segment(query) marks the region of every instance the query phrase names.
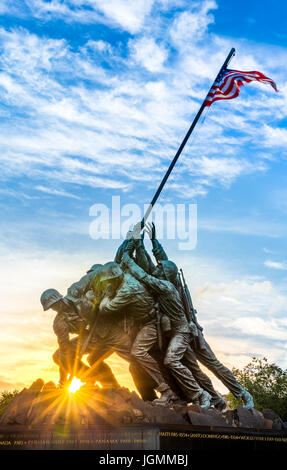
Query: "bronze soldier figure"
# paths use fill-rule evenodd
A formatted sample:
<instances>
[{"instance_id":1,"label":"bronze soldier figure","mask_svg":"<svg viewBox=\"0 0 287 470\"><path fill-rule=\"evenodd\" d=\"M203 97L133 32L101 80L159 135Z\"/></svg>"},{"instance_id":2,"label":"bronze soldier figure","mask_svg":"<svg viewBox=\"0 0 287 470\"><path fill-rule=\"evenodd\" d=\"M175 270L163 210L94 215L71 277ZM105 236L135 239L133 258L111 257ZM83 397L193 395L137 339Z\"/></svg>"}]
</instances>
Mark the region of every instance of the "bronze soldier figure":
<instances>
[{"instance_id":1,"label":"bronze soldier figure","mask_svg":"<svg viewBox=\"0 0 287 470\"><path fill-rule=\"evenodd\" d=\"M194 375L203 388L209 392L212 397L211 404L222 410L224 406L222 397L218 396L215 391L209 378L204 374L197 375L195 364L199 361L213 373L230 391L236 398L241 398L245 408L249 408L254 407L253 399L250 393L241 386L230 370L219 361L205 339L202 332L202 328L195 324L197 340L192 341L191 347L187 354L189 364L191 365ZM162 260L169 260L162 246L156 238L156 234L154 224L150 224L147 231L153 244L153 253L158 263L162 262ZM140 247L138 256L151 272L155 267L143 244L139 239L138 245ZM176 279L175 284L178 289L179 285Z\"/></svg>"},{"instance_id":2,"label":"bronze soldier figure","mask_svg":"<svg viewBox=\"0 0 287 470\"><path fill-rule=\"evenodd\" d=\"M103 266L102 264L95 264L91 266L91 267L86 273L80 280L72 284L67 290L67 295L72 297L75 298L80 298L87 294L87 292L91 290L92 288L92 280L93 282L95 276L99 274Z\"/></svg>"},{"instance_id":3,"label":"bronze soldier figure","mask_svg":"<svg viewBox=\"0 0 287 470\"><path fill-rule=\"evenodd\" d=\"M210 394L213 406L219 409L223 409L226 405L224 400L218 392L216 392L210 379L200 368L195 356L191 349L192 340L196 328L191 321L189 325L191 333L191 341L187 348L181 361L190 371L199 386ZM126 250L131 255L135 247L136 249L136 253L134 259L136 263L148 273L152 274L157 268L152 261L144 246L143 239L143 235L140 235L141 225L140 223L135 225L134 231L128 233L128 237L122 244L117 253L117 259L120 260ZM151 239L154 240L153 247L153 251L159 266L166 261L168 261L167 255L155 237L155 229L154 224L148 224L146 231L147 231ZM167 323L169 320L166 314L162 311L160 315L162 323ZM181 285L177 277L173 281L173 283L181 295L180 289ZM168 344L171 336L169 330L169 338L167 341ZM197 399L193 401L197 404Z\"/></svg>"},{"instance_id":4,"label":"bronze soldier figure","mask_svg":"<svg viewBox=\"0 0 287 470\"><path fill-rule=\"evenodd\" d=\"M123 313L129 317L134 323L137 329L136 337L128 353L130 358L142 367L146 372L155 381L157 391L161 393L162 402L167 402L178 399L165 380L155 359L151 356L150 351L157 339L156 312L154 299L145 286L128 273L124 273L117 263L107 263L107 272L102 276L101 283L106 283L105 293L99 307L99 312L105 318L110 317L114 320L115 316L122 320Z\"/></svg>"},{"instance_id":5,"label":"bronze soldier figure","mask_svg":"<svg viewBox=\"0 0 287 470\"><path fill-rule=\"evenodd\" d=\"M84 382L92 384L97 380L104 386L119 386L117 381L108 365L103 362L99 362L93 371L81 361L79 354L82 342L88 333L87 326L87 322L80 316L81 304L80 300L69 296L63 297L56 289L48 289L42 293L40 301L43 307L44 311L51 309L57 312L56 316L53 323L53 328L58 340L59 348L53 355L54 362L59 366L60 374L59 386L62 387L66 385L68 381L68 376L76 376ZM78 334L76 338L70 339L70 334Z\"/></svg>"},{"instance_id":6,"label":"bronze soldier figure","mask_svg":"<svg viewBox=\"0 0 287 470\"><path fill-rule=\"evenodd\" d=\"M178 292L171 281L177 274L177 268L175 264L170 261L163 261L161 265L153 272L153 275L149 275L141 268L129 257L128 253L124 253L122 259L122 263L134 277L150 288L157 296L161 312L167 315L170 320L171 326L171 336L164 359L164 364L172 373L187 399L192 402L198 401L201 407L208 407L210 404L210 395L198 385L189 369L184 364L183 359L190 342L190 330ZM139 346L136 339L132 349L137 353ZM157 337L150 339L157 342ZM156 401L162 401L161 399Z\"/></svg>"}]
</instances>

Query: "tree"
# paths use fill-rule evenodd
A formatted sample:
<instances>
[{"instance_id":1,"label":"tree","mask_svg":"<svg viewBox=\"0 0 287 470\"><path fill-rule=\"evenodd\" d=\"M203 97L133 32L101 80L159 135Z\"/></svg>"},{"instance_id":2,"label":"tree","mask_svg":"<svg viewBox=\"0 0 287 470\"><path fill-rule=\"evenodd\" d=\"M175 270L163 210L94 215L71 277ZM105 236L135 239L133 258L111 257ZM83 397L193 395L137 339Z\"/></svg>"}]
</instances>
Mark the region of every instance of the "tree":
<instances>
[{"instance_id":1,"label":"tree","mask_svg":"<svg viewBox=\"0 0 287 470\"><path fill-rule=\"evenodd\" d=\"M269 408L276 412L284 421L287 421L287 370L283 370L274 363L269 363L267 358L260 359L253 357L251 362L242 369L233 368L232 371L235 376L242 386L252 394L254 399L255 408L261 411L265 408ZM241 405L241 400L236 399L231 393L226 396L228 404L231 408L235 408Z\"/></svg>"},{"instance_id":2,"label":"tree","mask_svg":"<svg viewBox=\"0 0 287 470\"><path fill-rule=\"evenodd\" d=\"M0 419L2 415L3 415L7 408L10 403L15 396L18 395L19 391L17 390L15 390L11 392L6 391L2 391L0 395Z\"/></svg>"}]
</instances>

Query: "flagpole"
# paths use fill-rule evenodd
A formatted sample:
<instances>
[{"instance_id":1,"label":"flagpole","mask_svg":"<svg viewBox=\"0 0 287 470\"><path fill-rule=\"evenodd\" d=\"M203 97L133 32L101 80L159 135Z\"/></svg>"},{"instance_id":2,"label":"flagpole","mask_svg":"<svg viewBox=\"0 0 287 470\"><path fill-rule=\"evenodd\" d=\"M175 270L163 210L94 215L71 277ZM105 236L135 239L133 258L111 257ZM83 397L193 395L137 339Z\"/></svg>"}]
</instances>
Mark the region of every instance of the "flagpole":
<instances>
[{"instance_id":1,"label":"flagpole","mask_svg":"<svg viewBox=\"0 0 287 470\"><path fill-rule=\"evenodd\" d=\"M235 54L235 50L236 49L232 48L229 53L225 61L215 79L207 95L202 104L191 125L179 148L172 161L156 192L150 204L147 209L143 218L141 222L141 227L143 228L152 210L152 209L156 202L166 182L186 144L200 117L206 105L205 102L210 91L213 86L220 75L228 65L230 61Z\"/></svg>"}]
</instances>

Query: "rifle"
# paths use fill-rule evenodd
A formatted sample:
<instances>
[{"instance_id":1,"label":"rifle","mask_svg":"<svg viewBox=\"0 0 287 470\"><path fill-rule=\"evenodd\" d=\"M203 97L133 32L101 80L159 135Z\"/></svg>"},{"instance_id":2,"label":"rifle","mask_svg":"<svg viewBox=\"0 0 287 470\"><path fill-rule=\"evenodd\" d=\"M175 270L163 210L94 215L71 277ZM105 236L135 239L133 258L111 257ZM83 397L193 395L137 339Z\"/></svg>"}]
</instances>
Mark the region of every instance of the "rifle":
<instances>
[{"instance_id":1,"label":"rifle","mask_svg":"<svg viewBox=\"0 0 287 470\"><path fill-rule=\"evenodd\" d=\"M161 317L159 309L159 306L156 302L155 306L156 312L156 326L158 338L158 345L161 352L163 349L163 341L161 325Z\"/></svg>"},{"instance_id":2,"label":"rifle","mask_svg":"<svg viewBox=\"0 0 287 470\"><path fill-rule=\"evenodd\" d=\"M98 323L98 319L99 315L97 315L96 319L91 327L87 336L79 351L78 356L79 360L86 352L86 350L95 330Z\"/></svg>"},{"instance_id":3,"label":"rifle","mask_svg":"<svg viewBox=\"0 0 287 470\"><path fill-rule=\"evenodd\" d=\"M197 313L196 309L194 308L190 292L185 280L182 268L181 270L180 268L180 272L179 276L181 289L182 298L184 306L185 313L188 321L190 325L194 324L196 328L193 328L193 332L192 332L195 337L199 338L199 330L200 332L204 329L198 324L196 315Z\"/></svg>"}]
</instances>

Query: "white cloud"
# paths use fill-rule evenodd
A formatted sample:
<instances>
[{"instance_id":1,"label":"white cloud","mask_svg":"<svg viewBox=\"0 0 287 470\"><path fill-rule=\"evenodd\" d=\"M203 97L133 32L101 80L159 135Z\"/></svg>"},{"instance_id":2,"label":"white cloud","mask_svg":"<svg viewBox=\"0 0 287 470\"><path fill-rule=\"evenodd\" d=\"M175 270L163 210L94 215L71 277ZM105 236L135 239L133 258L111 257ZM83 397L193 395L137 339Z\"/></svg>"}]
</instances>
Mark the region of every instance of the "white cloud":
<instances>
[{"instance_id":1,"label":"white cloud","mask_svg":"<svg viewBox=\"0 0 287 470\"><path fill-rule=\"evenodd\" d=\"M241 176L266 171L268 167L262 162L252 163L244 159L236 158L216 157L196 157L182 156L179 165L174 171L169 184L169 188L175 190L187 199L197 196L205 196L212 187L220 185L228 189L236 179ZM234 221L216 221L211 218L200 221L200 227L208 230L225 231L228 225L228 231L232 231L235 227ZM194 179L191 187L190 182L184 183L177 183L178 178L181 174L190 175ZM246 221L243 225L246 230L250 221ZM192 154L194 149L191 149Z\"/></svg>"},{"instance_id":2,"label":"white cloud","mask_svg":"<svg viewBox=\"0 0 287 470\"><path fill-rule=\"evenodd\" d=\"M207 177L210 181L214 180L219 182L223 185L230 185L238 175L253 173L252 172L264 171L268 168L263 163L257 164L253 164L245 160L241 160L234 158L224 158L226 157L216 158L203 156L200 158L192 158L188 161L188 157L184 159L185 167L185 171L188 171L192 174Z\"/></svg>"},{"instance_id":3,"label":"white cloud","mask_svg":"<svg viewBox=\"0 0 287 470\"><path fill-rule=\"evenodd\" d=\"M83 0L83 4L87 3L94 8L97 8L106 15L106 17L114 21L124 28L133 33L138 32L142 27L146 16L150 13L154 0L112 0L108 1L102 0Z\"/></svg>"},{"instance_id":4,"label":"white cloud","mask_svg":"<svg viewBox=\"0 0 287 470\"><path fill-rule=\"evenodd\" d=\"M283 128L278 128L272 127L266 124L265 124L263 128L263 132L262 133L265 138L266 145L270 147L278 147L280 148L286 146L287 142L287 130Z\"/></svg>"},{"instance_id":5,"label":"white cloud","mask_svg":"<svg viewBox=\"0 0 287 470\"><path fill-rule=\"evenodd\" d=\"M214 23L214 16L209 13L212 10L217 9L217 5L215 1L211 0L206 0L191 6L191 10L182 12L176 17L170 30L170 35L174 43L178 46L184 45L188 47L188 44L197 42L206 34L208 25Z\"/></svg>"},{"instance_id":6,"label":"white cloud","mask_svg":"<svg viewBox=\"0 0 287 470\"><path fill-rule=\"evenodd\" d=\"M287 332L286 328L282 328L275 319L266 320L262 318L258 317L248 318L250 317L241 317L230 324L231 327L236 329L242 334L250 336L262 337L273 340L278 341L282 341L286 342L287 338Z\"/></svg>"},{"instance_id":7,"label":"white cloud","mask_svg":"<svg viewBox=\"0 0 287 470\"><path fill-rule=\"evenodd\" d=\"M101 40L93 41L95 40L88 40L86 44L85 45L85 49L90 49L96 52L105 53L112 53L112 48L111 44L105 41Z\"/></svg>"},{"instance_id":8,"label":"white cloud","mask_svg":"<svg viewBox=\"0 0 287 470\"><path fill-rule=\"evenodd\" d=\"M143 37L137 40L130 40L129 43L132 55L137 62L151 72L161 72L163 69L163 65L166 60L168 55L167 50L163 47L158 45L153 38L149 37Z\"/></svg>"},{"instance_id":9,"label":"white cloud","mask_svg":"<svg viewBox=\"0 0 287 470\"><path fill-rule=\"evenodd\" d=\"M272 268L278 270L287 270L287 263L285 262L278 262L270 260L266 260L264 263L264 265L270 268Z\"/></svg>"},{"instance_id":10,"label":"white cloud","mask_svg":"<svg viewBox=\"0 0 287 470\"><path fill-rule=\"evenodd\" d=\"M22 29L15 29L9 32L1 27L0 34L3 51L1 59L4 66L8 65L13 69L13 73L30 80L36 79L44 70L46 74L58 63L59 65L68 51L66 41L62 39L41 38ZM26 69L21 69L22 63L25 63ZM28 76L32 72L37 76Z\"/></svg>"},{"instance_id":11,"label":"white cloud","mask_svg":"<svg viewBox=\"0 0 287 470\"><path fill-rule=\"evenodd\" d=\"M158 18L150 15L152 3L136 2L130 13L139 17L143 26L145 17L151 20L151 26L146 25L129 43L131 55L123 60L120 50L103 40L89 40L77 50L72 50L67 40L39 37L22 29L9 31L1 30L2 50L2 72L0 76L0 86L3 90L3 102L14 107L14 128L2 126L1 143L1 158L5 165L4 178L28 169L31 177L52 177L56 181L85 182L99 186L130 190L134 181L159 181L161 168L172 158L199 105L197 99L202 99L228 48L231 40L208 34L208 25L214 21L210 11L216 8L215 2L208 1L194 6L162 24ZM206 195L212 186L222 185L227 188L240 176L269 170L263 152L275 139L278 147L285 145L284 132L275 127L261 125L267 119L279 117L278 103L266 86L263 91L255 88L259 100L252 97L230 103L215 103L202 127L198 126L191 139L192 147L187 146L173 174L178 180L170 179L170 188L180 195ZM34 2L29 4L38 11L84 12L84 2L67 2ZM247 66L259 65L254 60L255 46L246 44L239 58ZM94 11L108 11L114 4L116 16L122 3L95 2L85 2ZM248 142L257 147L252 156L242 157L242 148ZM180 40L180 24L184 34L190 31L194 41ZM147 70L160 75L148 80L144 70L138 67L139 63ZM174 55L169 43L172 36L180 57ZM110 68L101 67L101 53L109 63ZM186 173L192 176L192 186L183 182ZM206 40L199 48L195 43L201 36ZM266 65L272 66L265 49ZM235 130L241 134L236 137L229 135ZM164 26L172 24L163 36ZM265 61L259 46L260 60ZM206 157L207 146L212 155ZM269 161L274 158L271 147ZM25 112L25 121L19 118ZM199 29L204 36L196 34ZM84 85L87 78L90 85ZM225 118L228 105L228 119Z\"/></svg>"},{"instance_id":12,"label":"white cloud","mask_svg":"<svg viewBox=\"0 0 287 470\"><path fill-rule=\"evenodd\" d=\"M67 21L74 21L86 23L92 23L103 22L114 26L118 26L132 33L138 32L143 26L146 17L150 12L155 0L109 0L108 2L104 0L63 0L65 1L55 0L48 1L42 0L26 0L34 15L44 17L48 15L52 17L60 17Z\"/></svg>"},{"instance_id":13,"label":"white cloud","mask_svg":"<svg viewBox=\"0 0 287 470\"><path fill-rule=\"evenodd\" d=\"M199 270L201 277L206 279L201 286L197 280L193 292L193 302L198 311L198 320L203 326L208 341L215 345L216 350L220 352L223 362L235 366L240 355L245 356L245 365L248 357L256 356L261 357L265 355L271 360L280 364L282 368L287 368L287 333L286 324L281 322L286 317L287 293L281 293L269 280L257 281L241 279L231 280L227 282L220 282L222 271L218 265L216 272L218 282L210 277L214 269L206 269L204 273L200 271L201 263L196 263L196 273L191 277L186 265L185 270L189 280L196 279ZM233 363L228 356L233 355Z\"/></svg>"},{"instance_id":14,"label":"white cloud","mask_svg":"<svg viewBox=\"0 0 287 470\"><path fill-rule=\"evenodd\" d=\"M185 256L179 252L176 256L177 265L183 268L184 274L191 291L193 303L198 313L198 322L203 325L206 338L220 355L224 363L235 366L242 355L243 362L240 362L240 367L246 364L249 358L253 356L261 357L265 355L285 368L287 367L287 326L286 321L287 291L285 286L279 286L262 276L257 278L253 276L241 275L239 265L231 267L225 259L207 258L199 256ZM233 364L229 356L231 355L233 359ZM169 255L168 244L166 248Z\"/></svg>"},{"instance_id":15,"label":"white cloud","mask_svg":"<svg viewBox=\"0 0 287 470\"><path fill-rule=\"evenodd\" d=\"M54 189L47 187L39 185L40 186L35 186L35 190L56 196L60 196L72 198L77 199L82 199L78 196L76 196L76 195L63 190Z\"/></svg>"}]
</instances>

